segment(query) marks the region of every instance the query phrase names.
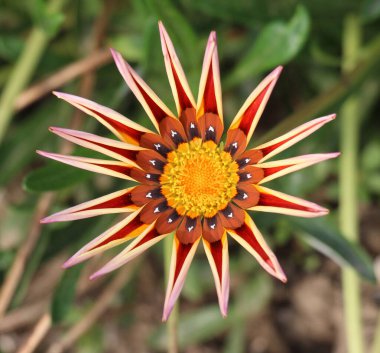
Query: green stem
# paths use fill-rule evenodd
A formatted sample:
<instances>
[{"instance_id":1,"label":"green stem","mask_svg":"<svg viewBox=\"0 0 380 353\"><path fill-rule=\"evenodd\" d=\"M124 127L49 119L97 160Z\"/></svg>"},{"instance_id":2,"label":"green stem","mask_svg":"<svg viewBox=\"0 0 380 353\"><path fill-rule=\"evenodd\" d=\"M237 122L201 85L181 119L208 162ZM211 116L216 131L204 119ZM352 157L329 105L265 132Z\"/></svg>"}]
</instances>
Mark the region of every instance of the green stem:
<instances>
[{"instance_id":1,"label":"green stem","mask_svg":"<svg viewBox=\"0 0 380 353\"><path fill-rule=\"evenodd\" d=\"M339 213L340 227L342 232L350 241L357 242L359 239L359 224L357 204L358 191L357 186L358 164L358 148L360 116L360 105L357 95L351 95L344 103L341 109L340 118L342 123L340 136L342 156L340 158L340 178L339 202L340 206ZM346 329L347 348L347 352L352 353L363 353L364 349L361 320L361 311L360 282L358 276L352 269L344 268L342 271L342 278L344 309ZM343 73L349 72L356 66L358 56L360 49L360 42L361 32L359 20L353 16L349 16L345 19L343 38L343 56L342 67Z\"/></svg>"},{"instance_id":2,"label":"green stem","mask_svg":"<svg viewBox=\"0 0 380 353\"><path fill-rule=\"evenodd\" d=\"M167 345L168 349L168 353L178 353L178 337L177 332L179 315L178 304L175 305L167 322L167 334L168 340ZM168 283L169 277L171 258L173 243L172 236L167 236L164 240L164 249L165 271L166 283Z\"/></svg>"},{"instance_id":3,"label":"green stem","mask_svg":"<svg viewBox=\"0 0 380 353\"><path fill-rule=\"evenodd\" d=\"M5 84L3 92L0 98L0 143L3 138L14 113L14 104L17 97L29 82L44 51L48 42L49 38L48 34L41 28L35 26L32 30L27 40L24 48L14 67L6 84ZM53 0L48 8L53 12L56 12L60 10L63 4L64 0Z\"/></svg>"}]
</instances>

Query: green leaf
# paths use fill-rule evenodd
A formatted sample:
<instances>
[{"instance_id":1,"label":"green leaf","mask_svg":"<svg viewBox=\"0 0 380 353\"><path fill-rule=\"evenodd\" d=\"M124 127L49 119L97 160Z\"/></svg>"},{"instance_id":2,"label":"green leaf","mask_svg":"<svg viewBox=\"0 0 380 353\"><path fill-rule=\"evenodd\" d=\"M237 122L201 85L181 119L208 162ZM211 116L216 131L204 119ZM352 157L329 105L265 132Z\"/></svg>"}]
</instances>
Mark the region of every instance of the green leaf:
<instances>
[{"instance_id":1,"label":"green leaf","mask_svg":"<svg viewBox=\"0 0 380 353\"><path fill-rule=\"evenodd\" d=\"M362 18L366 21L371 22L379 18L380 14L380 0L366 0L362 2L362 5L361 12Z\"/></svg>"},{"instance_id":2,"label":"green leaf","mask_svg":"<svg viewBox=\"0 0 380 353\"><path fill-rule=\"evenodd\" d=\"M57 287L53 296L51 306L51 314L53 322L56 323L62 322L67 316L74 301L75 297L75 293L76 287L83 265L79 265L72 268L66 270L61 278L60 282Z\"/></svg>"},{"instance_id":3,"label":"green leaf","mask_svg":"<svg viewBox=\"0 0 380 353\"><path fill-rule=\"evenodd\" d=\"M324 220L320 219L307 219L295 218L290 221L304 231L305 239L312 246L333 260L341 266L348 265L352 266L361 276L371 281L375 281L375 276L372 262L369 256L364 249L359 246L348 241L343 235Z\"/></svg>"},{"instance_id":4,"label":"green leaf","mask_svg":"<svg viewBox=\"0 0 380 353\"><path fill-rule=\"evenodd\" d=\"M87 171L75 168L64 164L60 164L56 162L50 162L44 166L29 173L25 178L23 182L23 186L27 191L34 192L41 192L61 190L89 179L93 174Z\"/></svg>"},{"instance_id":5,"label":"green leaf","mask_svg":"<svg viewBox=\"0 0 380 353\"><path fill-rule=\"evenodd\" d=\"M309 34L310 22L309 14L304 6L299 5L295 13L288 23L280 21L271 22L263 28L253 45L248 51L238 65L227 78L224 85L230 87L237 83L251 78L265 71L273 68L279 65L287 63L297 55L303 46Z\"/></svg>"}]
</instances>

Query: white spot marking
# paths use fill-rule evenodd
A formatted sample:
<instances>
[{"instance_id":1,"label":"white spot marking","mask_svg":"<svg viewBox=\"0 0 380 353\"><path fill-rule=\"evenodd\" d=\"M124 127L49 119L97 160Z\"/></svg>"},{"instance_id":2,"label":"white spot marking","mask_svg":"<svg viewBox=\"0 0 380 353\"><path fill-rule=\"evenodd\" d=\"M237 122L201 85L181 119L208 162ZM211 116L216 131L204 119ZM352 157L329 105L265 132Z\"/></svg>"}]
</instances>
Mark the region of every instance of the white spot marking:
<instances>
[{"instance_id":1,"label":"white spot marking","mask_svg":"<svg viewBox=\"0 0 380 353\"><path fill-rule=\"evenodd\" d=\"M248 196L245 192L243 195L243 199L247 199L248 197Z\"/></svg>"},{"instance_id":2,"label":"white spot marking","mask_svg":"<svg viewBox=\"0 0 380 353\"><path fill-rule=\"evenodd\" d=\"M146 174L146 178L149 179L151 178L151 174Z\"/></svg>"},{"instance_id":3,"label":"white spot marking","mask_svg":"<svg viewBox=\"0 0 380 353\"><path fill-rule=\"evenodd\" d=\"M238 147L238 143L236 142L235 141L232 145L233 147L237 149Z\"/></svg>"},{"instance_id":4,"label":"white spot marking","mask_svg":"<svg viewBox=\"0 0 380 353\"><path fill-rule=\"evenodd\" d=\"M253 178L251 177L253 176L249 173L246 174L247 179Z\"/></svg>"},{"instance_id":5,"label":"white spot marking","mask_svg":"<svg viewBox=\"0 0 380 353\"><path fill-rule=\"evenodd\" d=\"M172 223L173 222L172 218L169 218L168 221L168 223Z\"/></svg>"},{"instance_id":6,"label":"white spot marking","mask_svg":"<svg viewBox=\"0 0 380 353\"><path fill-rule=\"evenodd\" d=\"M154 144L154 145L157 151L158 150L161 148L161 144L157 143L158 144Z\"/></svg>"},{"instance_id":7,"label":"white spot marking","mask_svg":"<svg viewBox=\"0 0 380 353\"><path fill-rule=\"evenodd\" d=\"M212 132L213 132L216 130L212 127L214 126L209 126L208 130Z\"/></svg>"},{"instance_id":8,"label":"white spot marking","mask_svg":"<svg viewBox=\"0 0 380 353\"><path fill-rule=\"evenodd\" d=\"M178 134L176 131L172 130L171 131L171 136L174 137Z\"/></svg>"},{"instance_id":9,"label":"white spot marking","mask_svg":"<svg viewBox=\"0 0 380 353\"><path fill-rule=\"evenodd\" d=\"M154 209L154 213L159 213L160 211L159 207L157 207Z\"/></svg>"},{"instance_id":10,"label":"white spot marking","mask_svg":"<svg viewBox=\"0 0 380 353\"><path fill-rule=\"evenodd\" d=\"M195 124L194 123L190 123L190 128L195 128Z\"/></svg>"},{"instance_id":11,"label":"white spot marking","mask_svg":"<svg viewBox=\"0 0 380 353\"><path fill-rule=\"evenodd\" d=\"M216 226L215 222L214 224L210 225L210 228L214 230Z\"/></svg>"},{"instance_id":12,"label":"white spot marking","mask_svg":"<svg viewBox=\"0 0 380 353\"><path fill-rule=\"evenodd\" d=\"M149 161L154 167L156 165L156 161L154 160L149 160Z\"/></svg>"},{"instance_id":13,"label":"white spot marking","mask_svg":"<svg viewBox=\"0 0 380 353\"><path fill-rule=\"evenodd\" d=\"M231 218L233 217L233 212L229 213L231 214L227 214L229 215L226 217Z\"/></svg>"},{"instance_id":14,"label":"white spot marking","mask_svg":"<svg viewBox=\"0 0 380 353\"><path fill-rule=\"evenodd\" d=\"M188 226L188 232L191 232L194 228L194 226L190 226L189 228Z\"/></svg>"},{"instance_id":15,"label":"white spot marking","mask_svg":"<svg viewBox=\"0 0 380 353\"><path fill-rule=\"evenodd\" d=\"M150 192L146 194L146 198L152 198L152 193Z\"/></svg>"},{"instance_id":16,"label":"white spot marking","mask_svg":"<svg viewBox=\"0 0 380 353\"><path fill-rule=\"evenodd\" d=\"M250 162L250 158L246 158L245 160L245 164L246 162L247 164Z\"/></svg>"}]
</instances>

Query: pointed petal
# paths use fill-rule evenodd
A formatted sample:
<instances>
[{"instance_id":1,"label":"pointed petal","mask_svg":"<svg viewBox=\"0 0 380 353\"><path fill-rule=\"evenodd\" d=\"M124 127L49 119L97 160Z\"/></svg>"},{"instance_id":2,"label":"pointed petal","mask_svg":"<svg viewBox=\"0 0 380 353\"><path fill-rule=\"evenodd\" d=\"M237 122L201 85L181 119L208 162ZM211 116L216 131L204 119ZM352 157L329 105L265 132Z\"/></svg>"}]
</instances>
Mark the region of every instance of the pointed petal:
<instances>
[{"instance_id":1,"label":"pointed petal","mask_svg":"<svg viewBox=\"0 0 380 353\"><path fill-rule=\"evenodd\" d=\"M189 141L196 137L201 137L200 129L197 121L196 114L196 110L193 108L187 108L181 113L180 117L180 121L182 124L186 132Z\"/></svg>"},{"instance_id":2,"label":"pointed petal","mask_svg":"<svg viewBox=\"0 0 380 353\"><path fill-rule=\"evenodd\" d=\"M74 130L62 128L54 127L50 127L49 130L54 133L63 138L76 144L84 147L89 149L97 151L106 155L124 162L129 163L135 164L136 155L140 151L146 151L142 147L130 144L124 142L116 141L112 139L101 137L90 133Z\"/></svg>"},{"instance_id":3,"label":"pointed petal","mask_svg":"<svg viewBox=\"0 0 380 353\"><path fill-rule=\"evenodd\" d=\"M188 108L195 108L196 104L191 91L184 72L175 51L174 47L170 38L166 30L161 21L160 20L159 26L162 49L167 73L169 81L173 93L178 113L179 117L184 109Z\"/></svg>"},{"instance_id":4,"label":"pointed petal","mask_svg":"<svg viewBox=\"0 0 380 353\"><path fill-rule=\"evenodd\" d=\"M315 119L300 126L277 138L259 146L254 149L257 150L261 150L264 157L259 161L262 162L270 158L293 145L311 134L320 128L325 124L335 119L336 114L332 114L327 116Z\"/></svg>"},{"instance_id":5,"label":"pointed petal","mask_svg":"<svg viewBox=\"0 0 380 353\"><path fill-rule=\"evenodd\" d=\"M288 215L310 218L317 217L325 215L329 212L327 209L320 206L316 204L290 195L257 185L256 188L260 193L258 204L255 206L250 208L249 210L283 214Z\"/></svg>"},{"instance_id":6,"label":"pointed petal","mask_svg":"<svg viewBox=\"0 0 380 353\"><path fill-rule=\"evenodd\" d=\"M249 165L241 169L240 169L238 173L239 175L239 185L242 184L248 184L246 183L252 184L256 184L260 182L264 177L264 173L263 169L260 168L255 166Z\"/></svg>"},{"instance_id":7,"label":"pointed petal","mask_svg":"<svg viewBox=\"0 0 380 353\"><path fill-rule=\"evenodd\" d=\"M66 101L96 119L105 126L121 140L135 145L139 145L139 142L142 135L146 133L151 133L150 130L136 123L111 109L86 99L73 95L60 92L53 92L57 97Z\"/></svg>"},{"instance_id":8,"label":"pointed petal","mask_svg":"<svg viewBox=\"0 0 380 353\"><path fill-rule=\"evenodd\" d=\"M135 180L129 175L134 167L123 162L103 160L84 157L74 156L70 156L42 151L37 151L37 153L45 157L82 169L88 170L94 172L112 176L119 178L130 180Z\"/></svg>"},{"instance_id":9,"label":"pointed petal","mask_svg":"<svg viewBox=\"0 0 380 353\"><path fill-rule=\"evenodd\" d=\"M225 228L230 229L234 229L240 227L244 222L245 213L242 209L230 202L225 209L222 210L218 213L222 222L222 224Z\"/></svg>"},{"instance_id":10,"label":"pointed petal","mask_svg":"<svg viewBox=\"0 0 380 353\"><path fill-rule=\"evenodd\" d=\"M176 149L178 145L182 143L187 141L186 133L182 124L179 120L171 117L166 117L161 120L159 126L160 134L164 140L171 148Z\"/></svg>"},{"instance_id":11,"label":"pointed petal","mask_svg":"<svg viewBox=\"0 0 380 353\"><path fill-rule=\"evenodd\" d=\"M203 238L203 243L204 247L213 275L217 292L219 303L220 310L223 316L227 316L228 301L229 295L229 262L228 247L227 234L225 231L221 239L217 241L211 243L204 239Z\"/></svg>"},{"instance_id":12,"label":"pointed petal","mask_svg":"<svg viewBox=\"0 0 380 353\"><path fill-rule=\"evenodd\" d=\"M120 53L112 49L111 50L112 55L120 73L123 77L127 84L141 104L157 130L159 129L159 124L161 120L167 116L173 117L174 115L169 109L158 97L153 91L139 76L131 67L122 57Z\"/></svg>"},{"instance_id":13,"label":"pointed petal","mask_svg":"<svg viewBox=\"0 0 380 353\"><path fill-rule=\"evenodd\" d=\"M99 270L89 277L93 279L113 271L118 268L127 263L158 242L164 238L167 234L160 235L155 228L154 223L150 225L135 239L119 254L115 257Z\"/></svg>"},{"instance_id":14,"label":"pointed petal","mask_svg":"<svg viewBox=\"0 0 380 353\"><path fill-rule=\"evenodd\" d=\"M268 75L250 95L237 114L233 120L229 129L235 129L239 128L246 134L247 138L247 144L248 144L267 103L274 87L282 70L282 66L279 66Z\"/></svg>"},{"instance_id":15,"label":"pointed petal","mask_svg":"<svg viewBox=\"0 0 380 353\"><path fill-rule=\"evenodd\" d=\"M139 215L140 209L139 209L103 233L80 249L77 253L73 255L70 259L65 262L64 267L67 268L77 264L91 257L108 249L116 246L136 237L145 232L151 227L141 221Z\"/></svg>"},{"instance_id":16,"label":"pointed petal","mask_svg":"<svg viewBox=\"0 0 380 353\"><path fill-rule=\"evenodd\" d=\"M200 82L197 105L197 117L199 117L206 113L211 113L216 114L220 119L223 127L223 121L222 98L220 78L219 63L216 39L216 33L211 31L206 48Z\"/></svg>"},{"instance_id":17,"label":"pointed petal","mask_svg":"<svg viewBox=\"0 0 380 353\"><path fill-rule=\"evenodd\" d=\"M142 206L146 204L152 200L159 199L163 197L159 186L157 185L146 185L142 184L144 185L139 185L135 187L131 191L131 198L132 202L138 206Z\"/></svg>"},{"instance_id":18,"label":"pointed petal","mask_svg":"<svg viewBox=\"0 0 380 353\"><path fill-rule=\"evenodd\" d=\"M39 222L46 223L69 221L92 217L100 215L117 213L132 212L139 208L132 202L132 192L134 188L130 188L121 190L80 204L56 213L44 218Z\"/></svg>"},{"instance_id":19,"label":"pointed petal","mask_svg":"<svg viewBox=\"0 0 380 353\"><path fill-rule=\"evenodd\" d=\"M206 113L197 120L200 133L202 137L203 141L207 141L211 140L218 144L223 133L223 125L222 121L218 115L211 113Z\"/></svg>"},{"instance_id":20,"label":"pointed petal","mask_svg":"<svg viewBox=\"0 0 380 353\"><path fill-rule=\"evenodd\" d=\"M341 153L327 153L325 154L313 154L305 155L287 159L270 162L260 163L255 165L256 167L261 168L264 172L264 178L259 181L258 184L263 184L269 181L304 168L308 167L312 165L329 159L338 157Z\"/></svg>"},{"instance_id":21,"label":"pointed petal","mask_svg":"<svg viewBox=\"0 0 380 353\"><path fill-rule=\"evenodd\" d=\"M153 150L143 150L145 151L140 151L136 154L135 159L138 166L142 169L148 172L157 173L162 173L164 169L165 164L167 163L166 158L162 157L159 153Z\"/></svg>"},{"instance_id":22,"label":"pointed petal","mask_svg":"<svg viewBox=\"0 0 380 353\"><path fill-rule=\"evenodd\" d=\"M245 211L245 221L241 227L233 230L228 230L229 234L238 242L249 252L253 255L264 269L269 273L283 282L286 282L286 277L276 257L267 244L264 239L262 235L249 215Z\"/></svg>"},{"instance_id":23,"label":"pointed petal","mask_svg":"<svg viewBox=\"0 0 380 353\"><path fill-rule=\"evenodd\" d=\"M167 320L172 310L177 299L184 284L185 278L195 253L200 240L200 237L192 243L186 244L182 244L175 235L173 242L172 255L171 260L169 277L165 300L162 320L165 321Z\"/></svg>"}]
</instances>

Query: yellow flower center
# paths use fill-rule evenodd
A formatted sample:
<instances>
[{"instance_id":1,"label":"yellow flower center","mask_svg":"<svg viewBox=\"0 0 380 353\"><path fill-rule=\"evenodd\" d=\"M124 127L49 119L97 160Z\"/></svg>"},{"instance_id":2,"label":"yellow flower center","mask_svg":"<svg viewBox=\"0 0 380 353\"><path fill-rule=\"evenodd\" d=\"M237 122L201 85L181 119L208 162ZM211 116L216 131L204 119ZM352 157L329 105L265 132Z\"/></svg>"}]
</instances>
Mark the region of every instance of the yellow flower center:
<instances>
[{"instance_id":1,"label":"yellow flower center","mask_svg":"<svg viewBox=\"0 0 380 353\"><path fill-rule=\"evenodd\" d=\"M169 153L167 157L168 162L165 166L164 171L160 178L162 193L166 198L169 205L174 208L181 215L186 215L192 218L200 216L212 217L220 210L224 209L230 201L237 193L236 187L239 180L237 163L233 160L230 154L224 151L212 141L202 142L201 138L194 138L190 143L181 143L177 149Z\"/></svg>"}]
</instances>

